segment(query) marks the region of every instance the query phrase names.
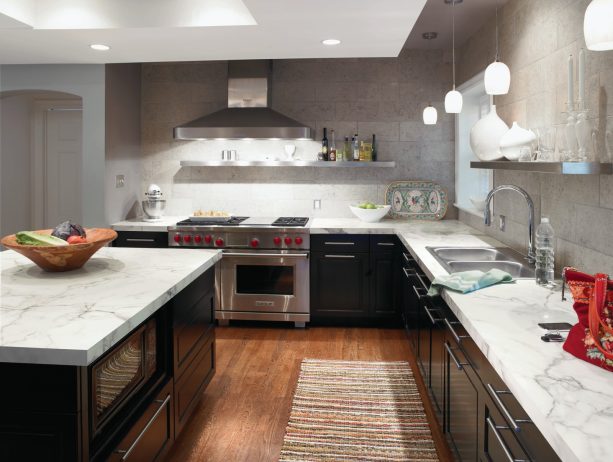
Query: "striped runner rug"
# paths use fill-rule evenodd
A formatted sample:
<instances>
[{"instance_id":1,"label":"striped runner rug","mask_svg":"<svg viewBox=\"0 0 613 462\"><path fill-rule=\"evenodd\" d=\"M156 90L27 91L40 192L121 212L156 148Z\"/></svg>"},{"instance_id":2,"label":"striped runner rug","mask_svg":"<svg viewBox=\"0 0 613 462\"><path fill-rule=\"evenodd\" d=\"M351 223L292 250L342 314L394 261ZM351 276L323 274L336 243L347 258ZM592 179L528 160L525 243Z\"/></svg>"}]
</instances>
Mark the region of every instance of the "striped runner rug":
<instances>
[{"instance_id":1,"label":"striped runner rug","mask_svg":"<svg viewBox=\"0 0 613 462\"><path fill-rule=\"evenodd\" d=\"M279 462L362 461L438 461L437 453L421 399L409 363L403 362L333 361L307 359L303 360Z\"/></svg>"}]
</instances>

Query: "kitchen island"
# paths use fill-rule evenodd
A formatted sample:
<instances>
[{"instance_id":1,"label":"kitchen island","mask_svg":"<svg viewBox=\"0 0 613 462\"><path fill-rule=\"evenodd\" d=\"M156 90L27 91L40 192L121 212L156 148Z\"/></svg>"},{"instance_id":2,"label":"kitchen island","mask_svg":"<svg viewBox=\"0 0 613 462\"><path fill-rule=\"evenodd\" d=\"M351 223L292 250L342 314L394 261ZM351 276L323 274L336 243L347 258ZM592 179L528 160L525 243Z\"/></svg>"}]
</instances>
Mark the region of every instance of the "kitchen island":
<instances>
[{"instance_id":1,"label":"kitchen island","mask_svg":"<svg viewBox=\"0 0 613 462\"><path fill-rule=\"evenodd\" d=\"M214 314L214 265L222 256L217 250L190 250L179 252L168 249L103 248L79 270L48 274L14 251L1 252L0 371L4 379L0 385L0 405L3 411L0 421L0 460L55 460L59 461L114 460L157 460L167 452L198 402L215 369Z\"/></svg>"}]
</instances>

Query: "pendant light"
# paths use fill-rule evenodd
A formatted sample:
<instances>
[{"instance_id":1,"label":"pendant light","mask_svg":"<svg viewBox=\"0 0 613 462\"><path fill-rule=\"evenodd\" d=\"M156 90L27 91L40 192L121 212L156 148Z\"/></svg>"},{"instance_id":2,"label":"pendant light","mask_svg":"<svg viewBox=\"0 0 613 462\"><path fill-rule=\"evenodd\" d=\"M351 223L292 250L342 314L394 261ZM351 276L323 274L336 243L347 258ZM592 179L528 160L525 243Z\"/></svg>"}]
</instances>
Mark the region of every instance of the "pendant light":
<instances>
[{"instance_id":1,"label":"pendant light","mask_svg":"<svg viewBox=\"0 0 613 462\"><path fill-rule=\"evenodd\" d=\"M509 92L511 78L510 71L507 65L499 61L499 44L498 21L498 4L496 4L496 54L495 61L486 68L484 80L486 93L490 95L503 95Z\"/></svg>"},{"instance_id":2,"label":"pendant light","mask_svg":"<svg viewBox=\"0 0 613 462\"><path fill-rule=\"evenodd\" d=\"M588 6L584 18L584 35L588 50L599 51L613 50L613 0L593 0Z\"/></svg>"},{"instance_id":3,"label":"pendant light","mask_svg":"<svg viewBox=\"0 0 613 462\"><path fill-rule=\"evenodd\" d=\"M438 117L438 114L436 108L432 106L432 103L429 103L427 107L423 111L423 121L425 125L436 125ZM422 38L429 41L433 40L437 38L438 34L437 32L426 32L422 34Z\"/></svg>"},{"instance_id":4,"label":"pendant light","mask_svg":"<svg viewBox=\"0 0 613 462\"><path fill-rule=\"evenodd\" d=\"M436 125L437 121L438 115L436 108L433 107L431 103L424 109L423 114L423 121L425 125Z\"/></svg>"},{"instance_id":5,"label":"pendant light","mask_svg":"<svg viewBox=\"0 0 613 462\"><path fill-rule=\"evenodd\" d=\"M453 85L452 90L447 93L445 97L445 111L448 113L462 113L463 98L461 93L455 89L455 16L455 5L458 0L451 0L452 4L452 65Z\"/></svg>"}]
</instances>

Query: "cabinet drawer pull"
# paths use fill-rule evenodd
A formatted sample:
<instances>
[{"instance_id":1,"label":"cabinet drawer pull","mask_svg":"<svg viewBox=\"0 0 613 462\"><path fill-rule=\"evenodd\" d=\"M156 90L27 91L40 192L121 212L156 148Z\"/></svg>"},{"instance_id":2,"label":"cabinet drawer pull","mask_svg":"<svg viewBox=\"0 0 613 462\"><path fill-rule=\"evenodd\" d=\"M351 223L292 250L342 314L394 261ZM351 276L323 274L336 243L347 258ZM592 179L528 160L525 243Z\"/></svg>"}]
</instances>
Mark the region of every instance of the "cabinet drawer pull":
<instances>
[{"instance_id":1,"label":"cabinet drawer pull","mask_svg":"<svg viewBox=\"0 0 613 462\"><path fill-rule=\"evenodd\" d=\"M416 275L416 271L412 269L410 269L403 267L402 269L404 273L408 280L411 276L415 276Z\"/></svg>"},{"instance_id":2,"label":"cabinet drawer pull","mask_svg":"<svg viewBox=\"0 0 613 462\"><path fill-rule=\"evenodd\" d=\"M420 301L426 298L427 298L427 290L425 289L414 286L413 285L413 289L415 294Z\"/></svg>"},{"instance_id":3,"label":"cabinet drawer pull","mask_svg":"<svg viewBox=\"0 0 613 462\"><path fill-rule=\"evenodd\" d=\"M508 461L509 462L531 462L528 460L522 459L518 459L514 458L511 452L499 431L501 429L507 429L510 427L502 426L497 426L489 416L486 419L488 425L495 437L503 451Z\"/></svg>"},{"instance_id":4,"label":"cabinet drawer pull","mask_svg":"<svg viewBox=\"0 0 613 462\"><path fill-rule=\"evenodd\" d=\"M377 245L380 246L395 246L395 244L394 243L382 242L378 242Z\"/></svg>"},{"instance_id":5,"label":"cabinet drawer pull","mask_svg":"<svg viewBox=\"0 0 613 462\"><path fill-rule=\"evenodd\" d=\"M432 310L425 306L424 305L424 309L428 317L433 325L437 324L439 322L443 320L439 318L434 318L432 314L432 311L438 311L436 310Z\"/></svg>"},{"instance_id":6,"label":"cabinet drawer pull","mask_svg":"<svg viewBox=\"0 0 613 462\"><path fill-rule=\"evenodd\" d=\"M161 403L160 406L134 441L131 445L127 450L116 450L115 452L122 455L121 461L124 461L128 458L139 442L162 411L170 400L171 396L170 394L163 400L155 400L156 403Z\"/></svg>"},{"instance_id":7,"label":"cabinet drawer pull","mask_svg":"<svg viewBox=\"0 0 613 462\"><path fill-rule=\"evenodd\" d=\"M521 431L519 423L532 423L532 421L528 419L514 419L508 409L505 405L500 398L499 394L507 394L512 395L511 391L505 390L495 390L490 383L486 384L486 388L489 394L496 404L510 425L512 430L517 433Z\"/></svg>"},{"instance_id":8,"label":"cabinet drawer pull","mask_svg":"<svg viewBox=\"0 0 613 462\"><path fill-rule=\"evenodd\" d=\"M337 255L327 254L323 256L326 258L330 258L347 259L354 259L357 257L354 255Z\"/></svg>"},{"instance_id":9,"label":"cabinet drawer pull","mask_svg":"<svg viewBox=\"0 0 613 462\"><path fill-rule=\"evenodd\" d=\"M151 243L155 242L155 240L151 238L126 238L126 241L129 242L151 242Z\"/></svg>"},{"instance_id":10,"label":"cabinet drawer pull","mask_svg":"<svg viewBox=\"0 0 613 462\"><path fill-rule=\"evenodd\" d=\"M413 263L416 261L409 255L411 254L405 253L403 251L403 257L407 263Z\"/></svg>"},{"instance_id":11,"label":"cabinet drawer pull","mask_svg":"<svg viewBox=\"0 0 613 462\"><path fill-rule=\"evenodd\" d=\"M324 242L325 245L347 245L352 246L356 244L353 242Z\"/></svg>"},{"instance_id":12,"label":"cabinet drawer pull","mask_svg":"<svg viewBox=\"0 0 613 462\"><path fill-rule=\"evenodd\" d=\"M426 283L420 274L416 272L417 279L418 279L420 283L426 291L427 290L429 289L429 285L427 284Z\"/></svg>"},{"instance_id":13,"label":"cabinet drawer pull","mask_svg":"<svg viewBox=\"0 0 613 462\"><path fill-rule=\"evenodd\" d=\"M444 346L447 351L449 355L455 363L458 370L463 370L463 366L465 366L469 364L467 363L460 363L460 362L453 352L453 351L450 346L447 342L446 343L445 341Z\"/></svg>"},{"instance_id":14,"label":"cabinet drawer pull","mask_svg":"<svg viewBox=\"0 0 613 462\"><path fill-rule=\"evenodd\" d=\"M466 335L462 336L458 335L451 324L447 318L445 318L444 321L447 327L458 344L461 343L462 338L470 338L470 336ZM454 322L454 324L459 324L459 322Z\"/></svg>"}]
</instances>

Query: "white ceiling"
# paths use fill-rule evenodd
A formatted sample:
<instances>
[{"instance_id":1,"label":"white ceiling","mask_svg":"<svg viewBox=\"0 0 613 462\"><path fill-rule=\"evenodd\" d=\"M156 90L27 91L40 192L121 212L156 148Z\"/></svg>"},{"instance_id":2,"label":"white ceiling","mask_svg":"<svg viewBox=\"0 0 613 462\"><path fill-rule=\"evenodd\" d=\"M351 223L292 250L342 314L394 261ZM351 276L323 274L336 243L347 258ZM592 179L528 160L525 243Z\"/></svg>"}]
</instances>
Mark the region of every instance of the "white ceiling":
<instances>
[{"instance_id":1,"label":"white ceiling","mask_svg":"<svg viewBox=\"0 0 613 462\"><path fill-rule=\"evenodd\" d=\"M16 0L1 0L0 5L0 64L63 63L100 63L234 59L265 59L332 57L393 57L398 55L422 10L426 0L136 0ZM91 51L89 44L100 43L111 46L110 52ZM325 38L339 38L342 45L329 47L320 44Z\"/></svg>"},{"instance_id":2,"label":"white ceiling","mask_svg":"<svg viewBox=\"0 0 613 462\"><path fill-rule=\"evenodd\" d=\"M452 6L443 0L428 0L407 41L407 47L420 49L451 48L452 40ZM479 30L484 23L495 15L497 4L499 9L509 0L464 0L455 4L456 46L462 45L465 41ZM425 32L438 32L438 37L434 40L424 40L421 35Z\"/></svg>"}]
</instances>

